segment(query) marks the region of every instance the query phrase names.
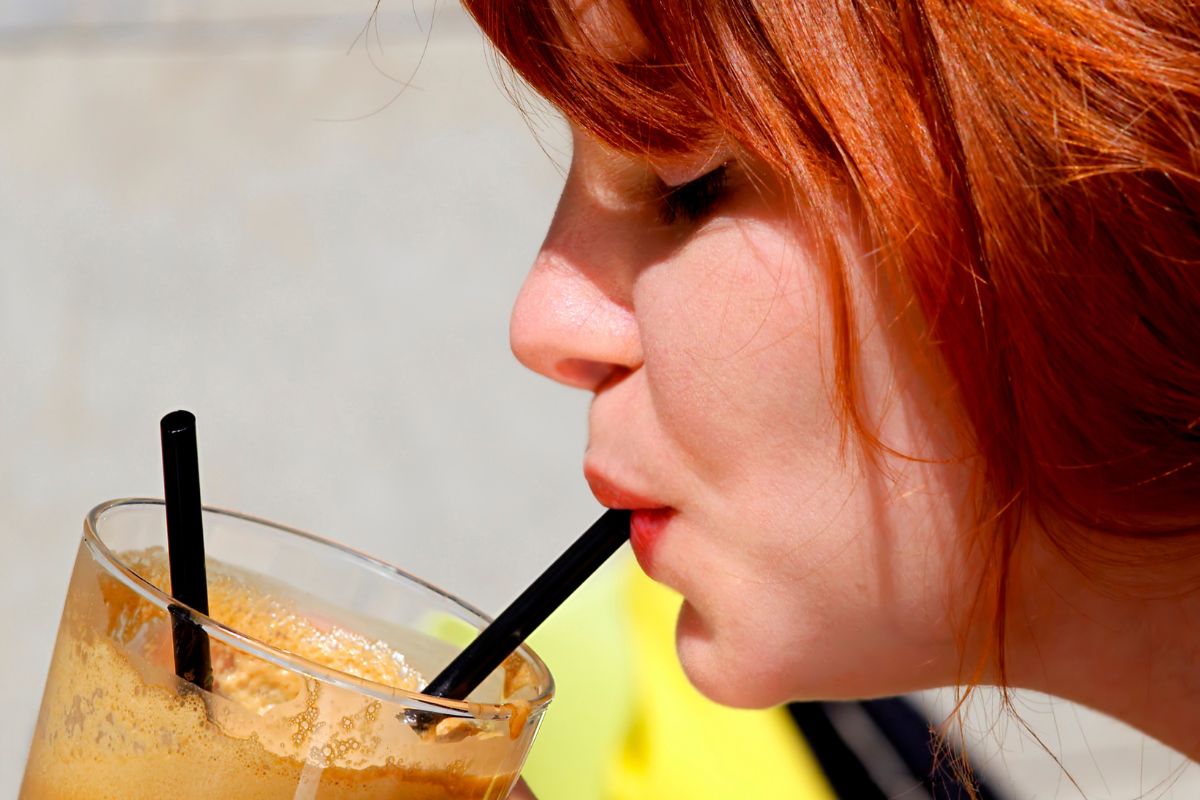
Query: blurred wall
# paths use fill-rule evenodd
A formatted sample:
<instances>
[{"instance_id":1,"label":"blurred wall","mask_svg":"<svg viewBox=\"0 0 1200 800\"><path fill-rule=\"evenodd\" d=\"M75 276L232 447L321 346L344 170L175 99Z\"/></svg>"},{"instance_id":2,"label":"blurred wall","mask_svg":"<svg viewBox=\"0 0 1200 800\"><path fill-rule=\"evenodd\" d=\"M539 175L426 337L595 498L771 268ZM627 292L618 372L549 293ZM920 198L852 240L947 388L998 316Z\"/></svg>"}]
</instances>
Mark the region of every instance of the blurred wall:
<instances>
[{"instance_id":1,"label":"blurred wall","mask_svg":"<svg viewBox=\"0 0 1200 800\"><path fill-rule=\"evenodd\" d=\"M466 15L451 2L385 2L377 26L368 26L372 0L216 2L26 0L0 8L0 438L0 533L10 552L0 563L7 659L0 660L0 706L6 730L0 750L0 796L16 794L82 518L103 498L162 494L156 420L167 410L184 406L198 413L204 499L324 534L398 564L495 613L599 511L580 477L588 398L523 371L507 351L507 312L554 208L568 145L556 120L546 118L541 145L497 85L484 46ZM1200 797L1195 768L1167 784L1180 758L1096 714L1034 696L1021 698L1025 716L1091 797ZM1077 797L1052 758L1011 722L988 712L986 695L973 723L985 771L1012 774L1013 797ZM948 709L949 692L925 695L932 708Z\"/></svg>"},{"instance_id":2,"label":"blurred wall","mask_svg":"<svg viewBox=\"0 0 1200 800\"><path fill-rule=\"evenodd\" d=\"M406 1L386 5L378 27L351 47L370 15L370 2L237 3L115 3L103 14L95 3L19 6L0 30L0 375L0 534L12 551L0 561L7 647L22 657L0 662L0 709L6 722L0 750L0 796L15 796L84 513L103 498L162 494L156 420L175 406L197 412L204 499L336 538L408 569L495 613L599 512L581 477L587 398L525 371L506 344L508 311L553 210L562 175L495 81L482 42L461 9ZM549 149L564 142L547 130Z\"/></svg>"}]
</instances>

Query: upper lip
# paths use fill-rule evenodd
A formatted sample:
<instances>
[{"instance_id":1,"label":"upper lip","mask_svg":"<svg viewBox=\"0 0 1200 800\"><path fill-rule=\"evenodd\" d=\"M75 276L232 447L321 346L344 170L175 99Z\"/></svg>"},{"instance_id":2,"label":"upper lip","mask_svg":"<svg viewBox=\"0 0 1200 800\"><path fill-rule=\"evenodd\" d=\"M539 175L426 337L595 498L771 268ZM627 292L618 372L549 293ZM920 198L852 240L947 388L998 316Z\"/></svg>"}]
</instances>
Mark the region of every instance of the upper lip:
<instances>
[{"instance_id":1,"label":"upper lip","mask_svg":"<svg viewBox=\"0 0 1200 800\"><path fill-rule=\"evenodd\" d=\"M667 508L665 504L640 494L621 485L602 473L597 468L590 466L585 466L584 473L585 477L593 494L602 505L614 509L627 509L634 510Z\"/></svg>"}]
</instances>

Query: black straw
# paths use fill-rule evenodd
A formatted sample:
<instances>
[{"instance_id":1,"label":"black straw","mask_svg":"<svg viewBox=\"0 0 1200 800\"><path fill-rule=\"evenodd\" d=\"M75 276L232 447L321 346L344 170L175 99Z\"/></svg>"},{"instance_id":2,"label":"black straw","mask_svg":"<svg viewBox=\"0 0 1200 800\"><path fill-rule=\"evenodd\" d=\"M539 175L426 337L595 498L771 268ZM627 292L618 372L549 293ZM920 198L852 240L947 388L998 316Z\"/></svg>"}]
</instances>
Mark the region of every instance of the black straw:
<instances>
[{"instance_id":1,"label":"black straw","mask_svg":"<svg viewBox=\"0 0 1200 800\"><path fill-rule=\"evenodd\" d=\"M211 691L213 680L208 636L184 606L206 615L209 611L202 522L195 417L189 411L179 410L163 416L160 425L163 462L168 553L172 595L183 606L171 605L174 662L177 676L206 691Z\"/></svg>"},{"instance_id":2,"label":"black straw","mask_svg":"<svg viewBox=\"0 0 1200 800\"><path fill-rule=\"evenodd\" d=\"M423 690L424 694L462 701L494 670L556 609L629 538L631 512L627 510L608 510L508 607L488 626Z\"/></svg>"}]
</instances>

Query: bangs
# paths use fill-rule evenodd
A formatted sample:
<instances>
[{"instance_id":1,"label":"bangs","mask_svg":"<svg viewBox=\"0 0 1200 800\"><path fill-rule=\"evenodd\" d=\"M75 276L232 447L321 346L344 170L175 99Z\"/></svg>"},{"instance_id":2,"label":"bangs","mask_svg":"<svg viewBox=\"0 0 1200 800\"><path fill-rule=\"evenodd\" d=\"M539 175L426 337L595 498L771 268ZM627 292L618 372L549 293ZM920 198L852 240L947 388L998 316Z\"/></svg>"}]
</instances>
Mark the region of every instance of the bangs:
<instances>
[{"instance_id":1,"label":"bangs","mask_svg":"<svg viewBox=\"0 0 1200 800\"><path fill-rule=\"evenodd\" d=\"M613 148L627 153L674 155L686 153L719 130L703 87L712 83L697 73L695 54L687 52L687 43L659 28L640 5L608 0L542 0L536 3L513 0L464 0L465 6L514 72L576 125Z\"/></svg>"}]
</instances>

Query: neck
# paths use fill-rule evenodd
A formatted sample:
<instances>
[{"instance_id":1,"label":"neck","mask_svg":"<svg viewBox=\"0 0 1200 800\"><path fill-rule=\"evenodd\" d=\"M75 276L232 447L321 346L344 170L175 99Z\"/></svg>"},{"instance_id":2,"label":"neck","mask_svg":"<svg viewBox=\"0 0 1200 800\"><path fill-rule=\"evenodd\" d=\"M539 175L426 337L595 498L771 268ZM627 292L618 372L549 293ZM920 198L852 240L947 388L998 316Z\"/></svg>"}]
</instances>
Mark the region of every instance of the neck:
<instances>
[{"instance_id":1,"label":"neck","mask_svg":"<svg viewBox=\"0 0 1200 800\"><path fill-rule=\"evenodd\" d=\"M1068 561L1060 551L1042 542L1025 546L1014 560L1008 643L1008 681L1012 686L1046 692L1095 708L1130 724L1193 759L1200 760L1200 616L1200 591L1196 591L1198 572L1194 559L1173 559L1114 575L1089 574Z\"/></svg>"}]
</instances>

